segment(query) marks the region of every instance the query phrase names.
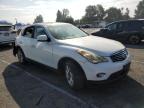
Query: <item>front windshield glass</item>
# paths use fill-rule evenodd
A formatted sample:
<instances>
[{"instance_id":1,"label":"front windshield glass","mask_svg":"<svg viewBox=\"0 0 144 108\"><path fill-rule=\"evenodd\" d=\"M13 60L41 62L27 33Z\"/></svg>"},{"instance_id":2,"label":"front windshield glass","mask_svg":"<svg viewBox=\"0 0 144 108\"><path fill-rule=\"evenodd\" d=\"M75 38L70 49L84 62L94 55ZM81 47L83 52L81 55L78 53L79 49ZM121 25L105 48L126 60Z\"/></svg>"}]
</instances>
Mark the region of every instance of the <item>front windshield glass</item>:
<instances>
[{"instance_id":1,"label":"front windshield glass","mask_svg":"<svg viewBox=\"0 0 144 108\"><path fill-rule=\"evenodd\" d=\"M89 35L76 27L70 24L58 24L56 25L50 25L49 24L48 29L53 37L60 40L70 39L74 38L78 38L87 36Z\"/></svg>"}]
</instances>

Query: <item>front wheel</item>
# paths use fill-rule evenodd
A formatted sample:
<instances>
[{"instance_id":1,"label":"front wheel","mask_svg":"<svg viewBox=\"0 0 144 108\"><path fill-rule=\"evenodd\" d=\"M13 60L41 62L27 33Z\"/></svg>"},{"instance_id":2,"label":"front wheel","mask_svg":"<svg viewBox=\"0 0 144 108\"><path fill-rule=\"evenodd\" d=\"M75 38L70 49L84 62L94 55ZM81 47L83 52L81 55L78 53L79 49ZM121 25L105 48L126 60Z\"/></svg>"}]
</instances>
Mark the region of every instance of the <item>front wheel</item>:
<instances>
[{"instance_id":1,"label":"front wheel","mask_svg":"<svg viewBox=\"0 0 144 108\"><path fill-rule=\"evenodd\" d=\"M74 89L80 89L84 87L86 79L82 70L76 63L71 61L67 61L65 65L65 72L66 80L70 87Z\"/></svg>"},{"instance_id":2,"label":"front wheel","mask_svg":"<svg viewBox=\"0 0 144 108\"><path fill-rule=\"evenodd\" d=\"M19 48L17 52L18 61L22 64L26 62L24 53L23 52L20 48Z\"/></svg>"}]
</instances>

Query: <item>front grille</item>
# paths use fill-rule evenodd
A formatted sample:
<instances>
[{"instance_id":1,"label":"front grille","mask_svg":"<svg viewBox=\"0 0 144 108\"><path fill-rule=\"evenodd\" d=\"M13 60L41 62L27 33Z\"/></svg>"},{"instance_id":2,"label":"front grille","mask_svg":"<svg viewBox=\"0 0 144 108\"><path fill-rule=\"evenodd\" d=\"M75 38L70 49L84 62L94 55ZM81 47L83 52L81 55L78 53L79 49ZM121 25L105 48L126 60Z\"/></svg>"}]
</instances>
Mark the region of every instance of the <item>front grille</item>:
<instances>
[{"instance_id":1,"label":"front grille","mask_svg":"<svg viewBox=\"0 0 144 108\"><path fill-rule=\"evenodd\" d=\"M121 50L113 54L112 54L111 58L113 62L123 61L124 60L127 58L128 53L126 49L122 50Z\"/></svg>"}]
</instances>

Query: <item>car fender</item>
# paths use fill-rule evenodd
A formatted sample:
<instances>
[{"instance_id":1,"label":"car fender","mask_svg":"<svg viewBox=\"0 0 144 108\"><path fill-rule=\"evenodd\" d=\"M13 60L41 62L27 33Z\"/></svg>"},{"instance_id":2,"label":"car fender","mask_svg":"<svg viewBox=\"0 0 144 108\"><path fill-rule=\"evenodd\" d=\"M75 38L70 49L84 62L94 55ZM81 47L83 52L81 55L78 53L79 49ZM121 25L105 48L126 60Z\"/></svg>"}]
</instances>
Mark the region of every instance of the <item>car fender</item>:
<instances>
[{"instance_id":1,"label":"car fender","mask_svg":"<svg viewBox=\"0 0 144 108\"><path fill-rule=\"evenodd\" d=\"M81 67L82 63L88 62L87 61L85 58L78 54L76 50L77 50L79 49L74 47L62 45L57 45L59 46L54 46L53 49L53 53L54 63L54 67L58 69L59 61L64 58L70 58L77 62Z\"/></svg>"}]
</instances>

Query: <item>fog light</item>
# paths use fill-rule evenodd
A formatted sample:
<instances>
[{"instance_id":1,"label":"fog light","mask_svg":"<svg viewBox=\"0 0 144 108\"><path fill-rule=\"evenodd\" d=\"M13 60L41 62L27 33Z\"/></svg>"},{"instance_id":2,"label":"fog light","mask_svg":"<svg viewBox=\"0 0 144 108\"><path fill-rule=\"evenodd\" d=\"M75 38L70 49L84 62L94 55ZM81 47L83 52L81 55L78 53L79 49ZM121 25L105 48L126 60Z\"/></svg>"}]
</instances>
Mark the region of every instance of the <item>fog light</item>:
<instances>
[{"instance_id":1,"label":"fog light","mask_svg":"<svg viewBox=\"0 0 144 108\"><path fill-rule=\"evenodd\" d=\"M99 78L104 77L105 73L98 73L96 76Z\"/></svg>"}]
</instances>

